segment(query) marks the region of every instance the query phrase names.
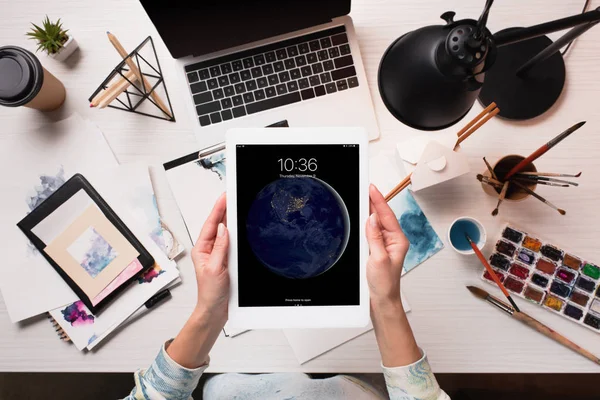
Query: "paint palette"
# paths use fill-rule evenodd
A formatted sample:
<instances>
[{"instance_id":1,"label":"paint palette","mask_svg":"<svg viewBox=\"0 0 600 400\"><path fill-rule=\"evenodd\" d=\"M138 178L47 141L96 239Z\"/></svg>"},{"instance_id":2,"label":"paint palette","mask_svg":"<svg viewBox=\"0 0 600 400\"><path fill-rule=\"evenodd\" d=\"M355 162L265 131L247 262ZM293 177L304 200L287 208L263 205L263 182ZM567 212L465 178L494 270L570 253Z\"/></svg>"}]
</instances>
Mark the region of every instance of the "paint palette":
<instances>
[{"instance_id":1,"label":"paint palette","mask_svg":"<svg viewBox=\"0 0 600 400\"><path fill-rule=\"evenodd\" d=\"M518 296L530 301L597 332L600 333L600 266L520 229L507 225L504 229L489 260L490 264L508 291ZM485 268L481 279L491 284L496 285Z\"/></svg>"}]
</instances>

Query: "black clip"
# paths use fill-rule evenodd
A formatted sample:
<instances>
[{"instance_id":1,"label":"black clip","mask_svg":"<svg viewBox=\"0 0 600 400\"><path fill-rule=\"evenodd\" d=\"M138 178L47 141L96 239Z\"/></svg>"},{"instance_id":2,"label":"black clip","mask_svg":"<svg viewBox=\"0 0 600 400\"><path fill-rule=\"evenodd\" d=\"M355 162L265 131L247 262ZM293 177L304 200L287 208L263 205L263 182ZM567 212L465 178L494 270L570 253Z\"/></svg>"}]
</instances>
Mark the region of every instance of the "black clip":
<instances>
[{"instance_id":1,"label":"black clip","mask_svg":"<svg viewBox=\"0 0 600 400\"><path fill-rule=\"evenodd\" d=\"M454 23L454 16L457 14L453 11L448 11L444 13L439 17L441 18L446 21L446 22L448 25Z\"/></svg>"}]
</instances>

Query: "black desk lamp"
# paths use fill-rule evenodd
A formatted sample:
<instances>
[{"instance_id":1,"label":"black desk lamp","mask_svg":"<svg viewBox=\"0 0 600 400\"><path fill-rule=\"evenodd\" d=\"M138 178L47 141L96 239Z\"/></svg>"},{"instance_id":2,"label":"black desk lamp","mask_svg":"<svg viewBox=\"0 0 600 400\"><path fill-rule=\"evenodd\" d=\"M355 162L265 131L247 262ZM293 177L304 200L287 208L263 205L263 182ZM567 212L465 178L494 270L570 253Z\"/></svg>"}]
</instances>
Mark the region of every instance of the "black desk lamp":
<instances>
[{"instance_id":1,"label":"black desk lamp","mask_svg":"<svg viewBox=\"0 0 600 400\"><path fill-rule=\"evenodd\" d=\"M446 12L440 17L446 21L446 25L427 26L408 33L396 40L385 52L380 65L378 80L380 93L387 108L398 120L414 128L425 130L439 130L453 125L466 115L478 97L484 107L494 101L500 109L500 116L511 119L528 119L540 115L551 107L560 95L564 84L565 72L564 62L559 50L600 21L600 7L592 11L526 28L509 28L492 35L486 27L487 19L493 0L487 0L484 10L478 21L470 19L454 21L454 12ZM543 35L568 28L574 28L555 42Z\"/></svg>"}]
</instances>

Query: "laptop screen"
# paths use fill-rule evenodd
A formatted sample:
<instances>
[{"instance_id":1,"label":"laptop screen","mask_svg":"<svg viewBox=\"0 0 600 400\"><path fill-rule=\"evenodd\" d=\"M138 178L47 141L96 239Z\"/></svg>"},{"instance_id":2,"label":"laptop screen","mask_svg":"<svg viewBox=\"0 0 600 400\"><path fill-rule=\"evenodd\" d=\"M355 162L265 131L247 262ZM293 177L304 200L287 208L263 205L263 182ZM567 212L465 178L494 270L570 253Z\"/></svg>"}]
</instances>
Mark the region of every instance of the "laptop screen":
<instances>
[{"instance_id":1,"label":"laptop screen","mask_svg":"<svg viewBox=\"0 0 600 400\"><path fill-rule=\"evenodd\" d=\"M328 22L335 17L350 13L351 0L221 0L171 1L139 0L174 58L179 58L192 55L197 56L290 32Z\"/></svg>"}]
</instances>

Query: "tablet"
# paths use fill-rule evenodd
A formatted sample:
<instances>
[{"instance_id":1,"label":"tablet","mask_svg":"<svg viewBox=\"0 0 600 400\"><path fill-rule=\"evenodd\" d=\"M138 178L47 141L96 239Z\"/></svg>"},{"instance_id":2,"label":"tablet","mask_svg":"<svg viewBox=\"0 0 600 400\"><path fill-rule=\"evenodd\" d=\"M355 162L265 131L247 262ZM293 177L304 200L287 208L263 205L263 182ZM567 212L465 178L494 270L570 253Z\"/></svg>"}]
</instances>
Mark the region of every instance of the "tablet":
<instances>
[{"instance_id":1,"label":"tablet","mask_svg":"<svg viewBox=\"0 0 600 400\"><path fill-rule=\"evenodd\" d=\"M236 328L255 329L348 327L363 327L369 323L369 298L366 280L366 265L368 250L364 229L369 210L367 132L360 128L290 128L264 129L233 129L227 132L226 148L228 227L230 235L229 270L231 281L231 295L229 303L229 325Z\"/></svg>"}]
</instances>

